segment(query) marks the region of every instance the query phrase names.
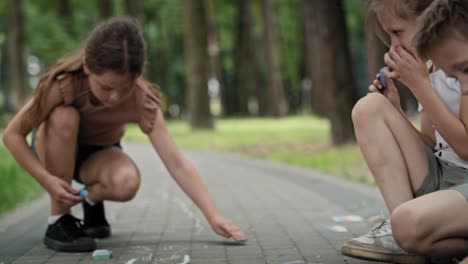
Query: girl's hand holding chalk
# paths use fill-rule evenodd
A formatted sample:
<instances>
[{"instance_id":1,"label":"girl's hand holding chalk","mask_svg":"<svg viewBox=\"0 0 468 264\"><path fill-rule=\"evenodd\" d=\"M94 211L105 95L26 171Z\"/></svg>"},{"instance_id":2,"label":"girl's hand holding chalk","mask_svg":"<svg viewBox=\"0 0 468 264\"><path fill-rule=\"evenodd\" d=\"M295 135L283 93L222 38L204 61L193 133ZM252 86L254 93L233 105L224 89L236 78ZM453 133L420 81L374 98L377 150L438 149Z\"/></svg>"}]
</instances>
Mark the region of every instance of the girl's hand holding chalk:
<instances>
[{"instance_id":1,"label":"girl's hand holding chalk","mask_svg":"<svg viewBox=\"0 0 468 264\"><path fill-rule=\"evenodd\" d=\"M84 188L80 191L79 195L84 198L86 198L88 194L88 192L86 188Z\"/></svg>"},{"instance_id":2,"label":"girl's hand holding chalk","mask_svg":"<svg viewBox=\"0 0 468 264\"><path fill-rule=\"evenodd\" d=\"M379 80L382 86L383 87L379 90L381 90L385 89L387 87L387 83L385 73L385 69L388 67L382 67L379 72Z\"/></svg>"}]
</instances>

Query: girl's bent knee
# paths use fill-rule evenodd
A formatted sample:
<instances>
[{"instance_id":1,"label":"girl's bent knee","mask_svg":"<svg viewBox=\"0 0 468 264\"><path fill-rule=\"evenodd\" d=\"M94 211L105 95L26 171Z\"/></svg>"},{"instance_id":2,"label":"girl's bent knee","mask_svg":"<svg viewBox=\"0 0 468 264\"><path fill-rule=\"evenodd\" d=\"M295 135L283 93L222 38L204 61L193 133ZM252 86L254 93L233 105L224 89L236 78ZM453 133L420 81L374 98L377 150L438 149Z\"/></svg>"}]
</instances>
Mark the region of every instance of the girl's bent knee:
<instances>
[{"instance_id":1,"label":"girl's bent knee","mask_svg":"<svg viewBox=\"0 0 468 264\"><path fill-rule=\"evenodd\" d=\"M75 108L69 107L56 107L52 112L49 117L48 123L49 129L53 129L56 134L60 136L69 139L75 138L78 133L80 119L79 112Z\"/></svg>"},{"instance_id":2,"label":"girl's bent knee","mask_svg":"<svg viewBox=\"0 0 468 264\"><path fill-rule=\"evenodd\" d=\"M127 201L132 200L135 196L139 188L140 184L140 175L138 170L133 169L126 171L128 172L122 171L118 174L112 176L111 190L113 190L115 199L118 201Z\"/></svg>"},{"instance_id":3,"label":"girl's bent knee","mask_svg":"<svg viewBox=\"0 0 468 264\"><path fill-rule=\"evenodd\" d=\"M372 93L362 98L357 102L353 108L352 113L352 119L354 124L358 124L362 122L367 122L371 118L375 118L379 116L379 114L383 113L383 110L387 105L389 103L385 96L379 93Z\"/></svg>"},{"instance_id":4,"label":"girl's bent knee","mask_svg":"<svg viewBox=\"0 0 468 264\"><path fill-rule=\"evenodd\" d=\"M422 254L427 254L429 246L427 239L428 237L427 226L424 224L428 222L425 218L424 213L408 206L407 204L402 204L393 211L391 217L391 223L393 235L395 240L402 249L408 252Z\"/></svg>"}]
</instances>

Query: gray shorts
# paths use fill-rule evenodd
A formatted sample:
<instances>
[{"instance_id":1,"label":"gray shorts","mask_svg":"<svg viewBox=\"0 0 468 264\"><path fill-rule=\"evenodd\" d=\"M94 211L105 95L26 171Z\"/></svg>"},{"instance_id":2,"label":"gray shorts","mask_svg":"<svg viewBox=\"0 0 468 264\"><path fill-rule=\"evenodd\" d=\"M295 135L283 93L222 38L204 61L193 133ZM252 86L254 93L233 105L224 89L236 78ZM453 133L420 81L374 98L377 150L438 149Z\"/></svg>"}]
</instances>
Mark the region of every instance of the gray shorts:
<instances>
[{"instance_id":1,"label":"gray shorts","mask_svg":"<svg viewBox=\"0 0 468 264\"><path fill-rule=\"evenodd\" d=\"M426 155L428 159L429 172L420 188L414 195L417 197L440 190L450 189L458 191L464 195L468 201L468 169L463 168L447 162L437 158L429 147L426 147Z\"/></svg>"}]
</instances>

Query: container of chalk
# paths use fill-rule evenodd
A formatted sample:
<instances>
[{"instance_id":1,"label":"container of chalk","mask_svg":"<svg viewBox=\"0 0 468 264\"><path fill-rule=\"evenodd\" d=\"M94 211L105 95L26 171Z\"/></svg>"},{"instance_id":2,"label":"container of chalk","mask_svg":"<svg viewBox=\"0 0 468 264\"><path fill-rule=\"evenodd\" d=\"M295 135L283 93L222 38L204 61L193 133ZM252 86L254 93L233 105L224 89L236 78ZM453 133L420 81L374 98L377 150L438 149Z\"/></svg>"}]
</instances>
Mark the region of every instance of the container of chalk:
<instances>
[{"instance_id":1,"label":"container of chalk","mask_svg":"<svg viewBox=\"0 0 468 264\"><path fill-rule=\"evenodd\" d=\"M80 196L84 198L87 197L88 193L87 189L85 188L81 190L79 194Z\"/></svg>"},{"instance_id":2,"label":"container of chalk","mask_svg":"<svg viewBox=\"0 0 468 264\"><path fill-rule=\"evenodd\" d=\"M98 249L93 252L92 255L93 260L107 260L112 258L112 251L104 249Z\"/></svg>"},{"instance_id":3,"label":"container of chalk","mask_svg":"<svg viewBox=\"0 0 468 264\"><path fill-rule=\"evenodd\" d=\"M386 88L387 84L385 74L385 69L388 67L382 67L380 70L379 80L382 85L382 89Z\"/></svg>"}]
</instances>

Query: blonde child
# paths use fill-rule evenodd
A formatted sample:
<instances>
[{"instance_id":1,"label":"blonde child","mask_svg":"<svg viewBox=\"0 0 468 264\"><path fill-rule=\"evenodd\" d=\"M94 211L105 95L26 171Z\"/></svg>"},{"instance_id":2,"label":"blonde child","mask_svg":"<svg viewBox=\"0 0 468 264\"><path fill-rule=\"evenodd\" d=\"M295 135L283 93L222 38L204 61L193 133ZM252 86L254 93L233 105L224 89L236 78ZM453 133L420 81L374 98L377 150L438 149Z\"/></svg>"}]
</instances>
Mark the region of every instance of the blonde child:
<instances>
[{"instance_id":1,"label":"blonde child","mask_svg":"<svg viewBox=\"0 0 468 264\"><path fill-rule=\"evenodd\" d=\"M385 55L387 87L385 89L377 78L369 88L369 94L358 102L353 110L352 116L358 142L368 165L382 194L391 216L391 221L381 219L367 234L344 243L342 253L350 257L399 263L426 263L424 256L450 256L461 255L468 252L468 157L468 135L466 115L468 115L468 102L464 99L457 81L445 75L443 71L420 59L414 49L413 38L417 31L417 19L433 1L409 0L369 0L367 9L390 39L390 50ZM421 131L414 128L401 109L398 94L393 80L398 80L408 87L420 103Z\"/></svg>"},{"instance_id":2,"label":"blonde child","mask_svg":"<svg viewBox=\"0 0 468 264\"><path fill-rule=\"evenodd\" d=\"M120 141L125 132L125 124L136 123L149 139L173 178L201 210L215 232L222 236L240 241L247 239L238 226L223 217L216 207L192 164L184 158L168 133L162 112L159 107L159 94L142 76L145 59L145 45L139 25L133 20L126 18L115 18L103 22L91 32L82 51L59 62L46 73L39 83L34 97L20 109L4 131L3 138L5 144L19 164L40 183L51 197L51 213L44 241L46 246L55 250L75 252L90 251L96 249L95 237L104 238L110 236L110 227L105 217L103 200L128 201L134 197L140 185L140 173L133 161L121 150ZM70 214L70 207L82 202L84 210L84 225ZM87 185L88 196L84 199L78 195L80 191L71 187L72 178ZM26 137L33 130L33 139L29 148Z\"/></svg>"}]
</instances>

